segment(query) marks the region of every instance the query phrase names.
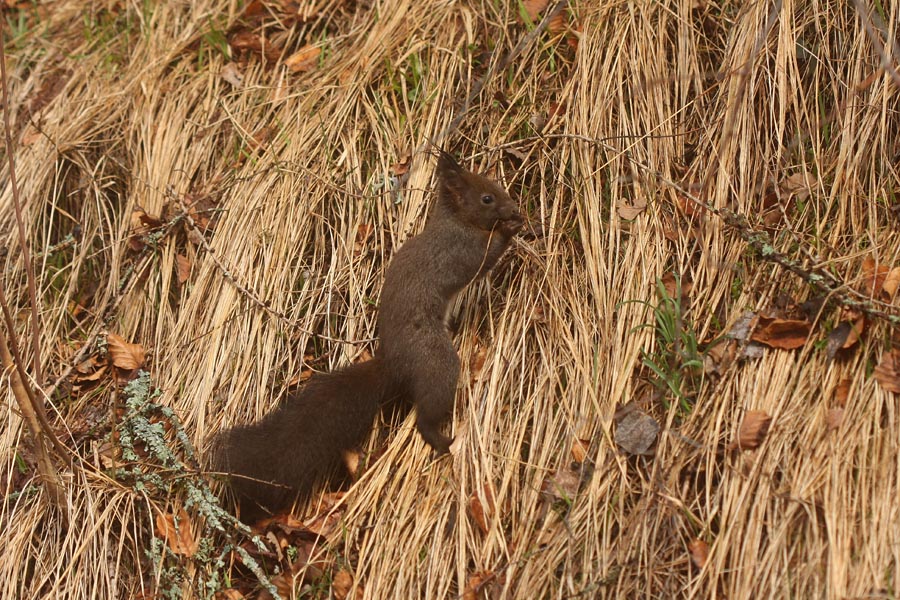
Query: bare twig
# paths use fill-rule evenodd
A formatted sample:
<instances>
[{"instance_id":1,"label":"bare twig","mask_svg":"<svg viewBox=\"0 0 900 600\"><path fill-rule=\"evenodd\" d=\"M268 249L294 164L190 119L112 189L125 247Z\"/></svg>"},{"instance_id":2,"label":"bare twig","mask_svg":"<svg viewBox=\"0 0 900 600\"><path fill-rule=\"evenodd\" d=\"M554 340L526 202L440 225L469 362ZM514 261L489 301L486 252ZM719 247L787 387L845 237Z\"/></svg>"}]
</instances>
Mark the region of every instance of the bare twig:
<instances>
[{"instance_id":1,"label":"bare twig","mask_svg":"<svg viewBox=\"0 0 900 600\"><path fill-rule=\"evenodd\" d=\"M9 166L9 174L18 231L18 239L25 267L31 306L33 368L35 381L41 386L42 380L40 345L40 338L41 332L35 274L27 241L22 213L22 208L17 183L9 110L10 106L9 101L4 43L0 43L0 82L2 86L4 112L4 125L7 155ZM4 34L3 27L5 22L5 18L0 18L0 41Z\"/></svg>"}]
</instances>

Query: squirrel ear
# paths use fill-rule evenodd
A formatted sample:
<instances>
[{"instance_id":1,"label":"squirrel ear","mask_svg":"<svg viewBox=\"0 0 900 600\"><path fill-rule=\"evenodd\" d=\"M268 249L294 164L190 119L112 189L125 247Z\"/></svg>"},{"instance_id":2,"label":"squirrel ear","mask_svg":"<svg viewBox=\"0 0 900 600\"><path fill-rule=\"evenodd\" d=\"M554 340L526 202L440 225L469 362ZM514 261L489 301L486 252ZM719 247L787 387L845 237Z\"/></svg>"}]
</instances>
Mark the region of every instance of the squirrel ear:
<instances>
[{"instance_id":1,"label":"squirrel ear","mask_svg":"<svg viewBox=\"0 0 900 600\"><path fill-rule=\"evenodd\" d=\"M461 202L466 186L463 176L463 170L451 155L438 147L438 156L437 171L439 188L442 192L442 196L448 201L454 204Z\"/></svg>"},{"instance_id":2,"label":"squirrel ear","mask_svg":"<svg viewBox=\"0 0 900 600\"><path fill-rule=\"evenodd\" d=\"M447 174L455 174L460 172L461 168L452 156L447 152L440 148L437 148L438 154L437 170L439 175L443 176Z\"/></svg>"}]
</instances>

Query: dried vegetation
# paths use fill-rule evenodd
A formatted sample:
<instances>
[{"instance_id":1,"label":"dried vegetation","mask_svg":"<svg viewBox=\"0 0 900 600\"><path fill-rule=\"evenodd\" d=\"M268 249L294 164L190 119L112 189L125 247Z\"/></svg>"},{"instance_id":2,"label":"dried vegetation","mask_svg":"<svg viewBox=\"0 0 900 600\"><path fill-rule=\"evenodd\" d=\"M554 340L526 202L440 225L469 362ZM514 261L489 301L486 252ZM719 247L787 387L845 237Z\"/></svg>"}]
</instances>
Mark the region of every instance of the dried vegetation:
<instances>
[{"instance_id":1,"label":"dried vegetation","mask_svg":"<svg viewBox=\"0 0 900 600\"><path fill-rule=\"evenodd\" d=\"M3 2L14 153L29 245L36 264L41 327L39 344L48 419L75 461L55 461L63 496L55 498L37 474L38 457L11 391L4 392L0 463L5 500L0 510L0 584L3 597L154 597L175 588L194 596L219 586L225 598L265 594L379 598L692 597L747 598L893 598L900 583L900 412L900 339L895 335L900 177L899 1L574 2L555 10L545 2L438 1L94 2ZM259 417L310 373L364 358L375 349L375 309L385 266L393 251L423 224L433 169L427 139L459 152L467 164L495 173L518 198L533 225L489 280L464 293L456 314L464 375L452 427L461 445L455 457L435 462L408 420L379 426L359 464L360 478L344 497L331 495L268 527L265 553L246 543L219 563L205 558L226 547L224 530L210 527L187 456L148 446L144 435L204 451L217 430ZM31 364L29 300L4 152L0 221L4 285L26 367ZM142 366L161 393L149 413L122 386ZM272 584L263 593L243 560L255 556Z\"/></svg>"}]
</instances>

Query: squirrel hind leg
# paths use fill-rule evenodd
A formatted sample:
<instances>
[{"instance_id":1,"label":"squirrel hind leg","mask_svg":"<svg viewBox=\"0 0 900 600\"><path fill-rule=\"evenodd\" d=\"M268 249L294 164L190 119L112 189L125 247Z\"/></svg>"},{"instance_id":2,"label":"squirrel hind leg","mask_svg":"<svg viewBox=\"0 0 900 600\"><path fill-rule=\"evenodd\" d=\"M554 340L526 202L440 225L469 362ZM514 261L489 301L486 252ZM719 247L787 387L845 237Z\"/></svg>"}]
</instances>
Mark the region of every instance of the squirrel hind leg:
<instances>
[{"instance_id":1,"label":"squirrel hind leg","mask_svg":"<svg viewBox=\"0 0 900 600\"><path fill-rule=\"evenodd\" d=\"M441 433L441 426L452 413L459 371L459 359L449 342L422 354L429 358L411 372L415 373L410 386L417 412L416 423L420 436L440 455L447 454L453 439Z\"/></svg>"}]
</instances>

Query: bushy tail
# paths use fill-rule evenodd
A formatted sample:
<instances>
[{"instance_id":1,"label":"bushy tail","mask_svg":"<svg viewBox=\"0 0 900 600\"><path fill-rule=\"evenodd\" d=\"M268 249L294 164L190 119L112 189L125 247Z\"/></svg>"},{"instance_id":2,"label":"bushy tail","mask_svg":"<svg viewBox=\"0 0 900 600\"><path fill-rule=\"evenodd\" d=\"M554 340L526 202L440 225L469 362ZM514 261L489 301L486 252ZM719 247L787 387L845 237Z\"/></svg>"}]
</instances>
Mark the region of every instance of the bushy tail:
<instances>
[{"instance_id":1,"label":"bushy tail","mask_svg":"<svg viewBox=\"0 0 900 600\"><path fill-rule=\"evenodd\" d=\"M342 453L361 444L369 433L380 404L385 401L389 384L387 374L380 359L376 358L369 361L350 365L338 371L313 376L300 392L287 398L278 408L256 423L231 429L219 435L214 445L213 468L231 474L230 481L241 505L241 516L245 521L289 507L297 497L307 497L318 482L346 476Z\"/></svg>"}]
</instances>

